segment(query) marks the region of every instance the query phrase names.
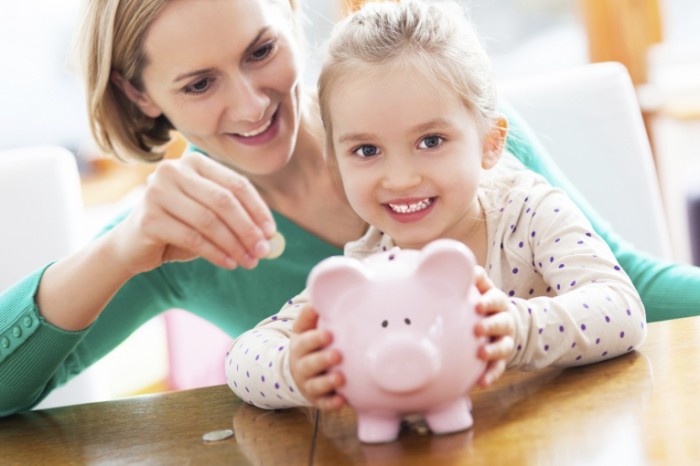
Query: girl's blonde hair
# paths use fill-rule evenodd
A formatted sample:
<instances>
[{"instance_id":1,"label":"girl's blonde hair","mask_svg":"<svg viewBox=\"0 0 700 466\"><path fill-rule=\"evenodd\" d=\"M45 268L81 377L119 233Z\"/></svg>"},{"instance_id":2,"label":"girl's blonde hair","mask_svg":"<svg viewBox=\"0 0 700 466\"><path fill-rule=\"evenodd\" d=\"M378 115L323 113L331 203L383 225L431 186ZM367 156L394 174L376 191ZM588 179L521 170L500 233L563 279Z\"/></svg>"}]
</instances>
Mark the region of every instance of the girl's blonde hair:
<instances>
[{"instance_id":1,"label":"girl's blonde hair","mask_svg":"<svg viewBox=\"0 0 700 466\"><path fill-rule=\"evenodd\" d=\"M333 129L328 110L329 95L343 90L333 88L335 83L343 76L363 70L363 66L382 66L411 65L411 71L420 70L443 91L448 90L460 98L464 106L474 113L481 131L485 133L497 119L495 82L491 68L491 63L480 42L479 37L459 5L453 1L427 2L416 0L403 0L395 2L367 2L360 10L341 21L335 28L327 45L327 52L318 83L318 94L328 153L333 156ZM380 80L382 70L370 70Z\"/></svg>"},{"instance_id":2,"label":"girl's blonde hair","mask_svg":"<svg viewBox=\"0 0 700 466\"><path fill-rule=\"evenodd\" d=\"M142 74L150 59L144 54L143 43L147 31L169 0L88 0L79 37L81 70L85 81L86 100L91 132L96 142L101 149L122 159L131 158L147 161L159 161L164 155L163 145L171 140L170 131L175 129L165 115L153 119L143 114L110 79L112 71L118 72L138 90L143 90ZM293 12L298 11L298 0L287 0ZM297 36L299 27L294 14L293 27ZM283 0L267 0L273 3L287 3Z\"/></svg>"}]
</instances>

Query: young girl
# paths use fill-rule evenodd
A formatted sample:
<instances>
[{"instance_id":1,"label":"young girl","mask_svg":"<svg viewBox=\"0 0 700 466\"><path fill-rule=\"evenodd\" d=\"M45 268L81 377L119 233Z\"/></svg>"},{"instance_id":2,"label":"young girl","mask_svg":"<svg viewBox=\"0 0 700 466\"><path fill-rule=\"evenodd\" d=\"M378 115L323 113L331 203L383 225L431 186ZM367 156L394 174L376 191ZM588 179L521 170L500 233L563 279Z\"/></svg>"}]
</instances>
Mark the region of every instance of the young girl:
<instances>
[{"instance_id":1,"label":"young girl","mask_svg":"<svg viewBox=\"0 0 700 466\"><path fill-rule=\"evenodd\" d=\"M507 343L482 350L482 357L492 362L491 374L481 385L489 384L500 372L492 368L499 358L506 360L508 368L529 369L587 364L630 352L643 341L646 332L644 308L638 294L604 241L595 234L589 222L562 191L554 188L506 154L501 161L507 126L505 119L496 112L495 88L489 60L459 6L453 2L427 3L409 0L401 2L371 3L336 27L319 82L319 97L329 153L335 164L350 205L370 226L364 237L345 246L345 255L360 258L393 246L417 249L438 238L453 238L469 246L493 283L509 297L491 290L483 295L482 311L492 315L481 332ZM322 409L340 407L344 400L334 392L344 383L343 376L333 369L342 355L326 348L332 336L315 328L315 314L304 306L307 295L303 293L234 342L226 361L227 383L240 398L259 407L274 408L313 404ZM481 280L482 293L490 288L488 280ZM511 332L515 347L507 344ZM515 321L513 328L503 316Z\"/></svg>"}]
</instances>

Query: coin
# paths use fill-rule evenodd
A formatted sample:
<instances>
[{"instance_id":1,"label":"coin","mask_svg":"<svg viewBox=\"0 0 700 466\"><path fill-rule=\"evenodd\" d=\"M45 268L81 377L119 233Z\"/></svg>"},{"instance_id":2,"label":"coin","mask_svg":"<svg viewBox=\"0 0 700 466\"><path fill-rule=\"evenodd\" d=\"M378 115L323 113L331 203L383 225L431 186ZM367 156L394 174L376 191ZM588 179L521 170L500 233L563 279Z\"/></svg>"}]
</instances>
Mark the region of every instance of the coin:
<instances>
[{"instance_id":1,"label":"coin","mask_svg":"<svg viewBox=\"0 0 700 466\"><path fill-rule=\"evenodd\" d=\"M285 239L279 232L275 232L274 236L269 240L270 251L269 251L265 259L275 259L281 255L284 252L286 243Z\"/></svg>"},{"instance_id":2,"label":"coin","mask_svg":"<svg viewBox=\"0 0 700 466\"><path fill-rule=\"evenodd\" d=\"M233 436L234 434L233 430L229 429L225 429L223 430L218 430L205 433L202 437L204 442L214 442L224 440Z\"/></svg>"}]
</instances>

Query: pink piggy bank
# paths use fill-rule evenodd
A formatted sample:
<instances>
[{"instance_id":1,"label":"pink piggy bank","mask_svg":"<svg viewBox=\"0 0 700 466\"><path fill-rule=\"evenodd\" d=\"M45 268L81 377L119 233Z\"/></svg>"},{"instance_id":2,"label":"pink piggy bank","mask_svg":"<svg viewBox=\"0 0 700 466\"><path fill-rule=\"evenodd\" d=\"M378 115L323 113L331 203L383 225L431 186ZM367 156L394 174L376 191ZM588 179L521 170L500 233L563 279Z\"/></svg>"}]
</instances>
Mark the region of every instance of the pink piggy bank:
<instances>
[{"instance_id":1,"label":"pink piggy bank","mask_svg":"<svg viewBox=\"0 0 700 466\"><path fill-rule=\"evenodd\" d=\"M368 443L387 442L397 438L401 419L407 415L421 415L434 433L450 433L472 427L471 403L467 393L485 370L485 363L477 357L477 352L484 339L475 337L475 325L481 317L474 308L480 293L474 285L475 260L471 251L459 241L443 239L430 243L420 251L395 249L360 260L337 256L324 260L313 269L307 282L312 304L319 314L318 327L330 330L334 336L332 346L342 353L342 361L338 368L345 376L346 383L340 392L355 410L357 416L359 441Z\"/></svg>"}]
</instances>

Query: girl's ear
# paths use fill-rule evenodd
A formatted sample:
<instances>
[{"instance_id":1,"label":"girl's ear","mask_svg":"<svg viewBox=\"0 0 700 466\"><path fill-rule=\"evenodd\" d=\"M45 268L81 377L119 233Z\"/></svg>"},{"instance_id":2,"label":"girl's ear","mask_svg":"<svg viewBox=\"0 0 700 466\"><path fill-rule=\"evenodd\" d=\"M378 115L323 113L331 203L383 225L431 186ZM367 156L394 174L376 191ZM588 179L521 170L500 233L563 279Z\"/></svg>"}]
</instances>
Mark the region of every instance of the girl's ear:
<instances>
[{"instance_id":1,"label":"girl's ear","mask_svg":"<svg viewBox=\"0 0 700 466\"><path fill-rule=\"evenodd\" d=\"M133 103L138 106L142 113L151 118L156 118L158 117L163 113L147 94L139 90L130 82L126 79L117 71L112 71L110 75L110 81L119 88L128 99Z\"/></svg>"},{"instance_id":2,"label":"girl's ear","mask_svg":"<svg viewBox=\"0 0 700 466\"><path fill-rule=\"evenodd\" d=\"M496 120L495 124L485 138L483 147L482 164L482 169L491 169L500 159L505 143L508 130L508 122L504 115L499 115Z\"/></svg>"}]
</instances>

